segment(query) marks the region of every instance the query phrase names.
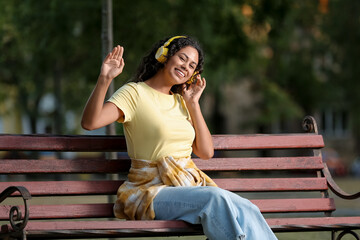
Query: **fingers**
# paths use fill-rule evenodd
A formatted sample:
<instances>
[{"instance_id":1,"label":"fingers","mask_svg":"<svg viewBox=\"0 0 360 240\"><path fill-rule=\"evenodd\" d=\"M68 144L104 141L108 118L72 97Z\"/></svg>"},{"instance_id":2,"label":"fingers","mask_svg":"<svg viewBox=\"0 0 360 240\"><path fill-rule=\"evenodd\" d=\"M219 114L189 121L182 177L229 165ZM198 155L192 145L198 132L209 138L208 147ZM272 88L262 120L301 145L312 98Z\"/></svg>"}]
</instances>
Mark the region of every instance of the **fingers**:
<instances>
[{"instance_id":1,"label":"fingers","mask_svg":"<svg viewBox=\"0 0 360 240\"><path fill-rule=\"evenodd\" d=\"M118 45L117 45L110 54L110 56L106 58L109 59L111 59L119 61L117 63L117 67L123 69L124 65L125 65L123 57L124 49L122 46Z\"/></svg>"},{"instance_id":2,"label":"fingers","mask_svg":"<svg viewBox=\"0 0 360 240\"><path fill-rule=\"evenodd\" d=\"M114 48L110 54L109 52L110 57L108 58L112 59L115 59L120 61L123 56L124 48L119 45L118 45L115 47Z\"/></svg>"},{"instance_id":3,"label":"fingers","mask_svg":"<svg viewBox=\"0 0 360 240\"><path fill-rule=\"evenodd\" d=\"M116 48L117 48L117 56L116 54L115 58L120 61L121 60L123 56L124 48L118 45Z\"/></svg>"},{"instance_id":4,"label":"fingers","mask_svg":"<svg viewBox=\"0 0 360 240\"><path fill-rule=\"evenodd\" d=\"M122 57L124 52L124 48L119 45L118 45L114 48L113 53L113 58L120 61Z\"/></svg>"},{"instance_id":5,"label":"fingers","mask_svg":"<svg viewBox=\"0 0 360 240\"><path fill-rule=\"evenodd\" d=\"M205 78L201 78L201 77L199 74L197 77L197 84L195 84L202 88L205 88L206 86L206 82Z\"/></svg>"},{"instance_id":6,"label":"fingers","mask_svg":"<svg viewBox=\"0 0 360 240\"><path fill-rule=\"evenodd\" d=\"M202 78L202 84L203 86L201 87L205 88L206 86L206 79L204 78Z\"/></svg>"}]
</instances>

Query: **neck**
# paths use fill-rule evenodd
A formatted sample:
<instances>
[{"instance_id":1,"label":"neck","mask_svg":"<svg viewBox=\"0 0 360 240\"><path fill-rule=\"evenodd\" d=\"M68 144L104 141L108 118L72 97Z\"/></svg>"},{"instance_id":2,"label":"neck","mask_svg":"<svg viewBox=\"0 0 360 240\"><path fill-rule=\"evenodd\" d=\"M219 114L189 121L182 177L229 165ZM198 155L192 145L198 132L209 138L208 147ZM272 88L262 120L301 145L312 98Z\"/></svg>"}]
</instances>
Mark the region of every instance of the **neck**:
<instances>
[{"instance_id":1,"label":"neck","mask_svg":"<svg viewBox=\"0 0 360 240\"><path fill-rule=\"evenodd\" d=\"M165 94L171 94L171 91L172 85L167 83L165 79L165 77L161 70L160 70L151 78L145 81L146 84L156 90Z\"/></svg>"}]
</instances>

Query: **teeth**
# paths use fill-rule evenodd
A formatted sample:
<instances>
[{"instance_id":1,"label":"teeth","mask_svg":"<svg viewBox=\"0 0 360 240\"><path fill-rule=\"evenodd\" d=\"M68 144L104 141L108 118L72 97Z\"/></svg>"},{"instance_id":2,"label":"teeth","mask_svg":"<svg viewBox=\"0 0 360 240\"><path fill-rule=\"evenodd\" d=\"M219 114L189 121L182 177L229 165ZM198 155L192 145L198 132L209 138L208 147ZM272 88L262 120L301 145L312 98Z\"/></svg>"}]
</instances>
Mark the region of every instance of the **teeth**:
<instances>
[{"instance_id":1,"label":"teeth","mask_svg":"<svg viewBox=\"0 0 360 240\"><path fill-rule=\"evenodd\" d=\"M184 73L178 70L176 70L180 75L184 77L186 75Z\"/></svg>"}]
</instances>

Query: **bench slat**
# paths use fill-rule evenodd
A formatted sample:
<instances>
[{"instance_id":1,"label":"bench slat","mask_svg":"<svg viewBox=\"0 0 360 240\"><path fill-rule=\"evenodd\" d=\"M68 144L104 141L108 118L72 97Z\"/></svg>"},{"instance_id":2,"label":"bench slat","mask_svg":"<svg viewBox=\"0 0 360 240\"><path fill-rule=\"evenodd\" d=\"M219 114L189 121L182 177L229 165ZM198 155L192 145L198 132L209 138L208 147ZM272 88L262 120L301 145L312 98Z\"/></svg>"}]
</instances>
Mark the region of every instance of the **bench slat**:
<instances>
[{"instance_id":1,"label":"bench slat","mask_svg":"<svg viewBox=\"0 0 360 240\"><path fill-rule=\"evenodd\" d=\"M0 192L4 190L8 186L23 186L28 189L32 196L48 196L85 195L115 195L119 187L123 182L123 180L101 180L97 181L93 180L94 181L37 181L15 182L0 182ZM13 195L18 197L18 193Z\"/></svg>"},{"instance_id":2,"label":"bench slat","mask_svg":"<svg viewBox=\"0 0 360 240\"><path fill-rule=\"evenodd\" d=\"M143 221L123 220L113 220L111 221L70 221L48 222L29 222L25 230L35 231L33 230L89 230L94 229L103 230L107 230L120 228L125 229L154 229L177 228L186 228L194 225L187 223L183 221L171 220L147 220Z\"/></svg>"},{"instance_id":3,"label":"bench slat","mask_svg":"<svg viewBox=\"0 0 360 240\"><path fill-rule=\"evenodd\" d=\"M64 219L71 218L69 219L78 218L99 218L114 217L113 212L113 203L97 203L95 204L74 204L52 205L29 205L29 210L30 214L29 219ZM9 211L11 207L6 205L0 205L0 220L8 219ZM25 210L20 206L22 212Z\"/></svg>"},{"instance_id":4,"label":"bench slat","mask_svg":"<svg viewBox=\"0 0 360 240\"><path fill-rule=\"evenodd\" d=\"M201 225L194 225L178 220L173 220L135 221L125 221L113 220L111 221L74 221L42 222L29 222L25 228L28 237L37 239L46 234L47 238L53 238L57 239L62 238L94 238L94 236L99 237L128 237L157 236L202 235L203 233ZM8 225L2 229L12 230L12 226Z\"/></svg>"},{"instance_id":5,"label":"bench slat","mask_svg":"<svg viewBox=\"0 0 360 240\"><path fill-rule=\"evenodd\" d=\"M313 231L317 230L319 231L323 230L328 232L330 228L339 229L360 228L360 217L351 217L322 217L300 218L271 218L266 220L270 226L275 232L292 231L298 230L307 231Z\"/></svg>"},{"instance_id":6,"label":"bench slat","mask_svg":"<svg viewBox=\"0 0 360 240\"><path fill-rule=\"evenodd\" d=\"M256 158L252 157L246 158L216 158L209 160L194 159L195 164L203 171L228 171L263 170L319 170L323 169L323 163L321 157L307 156L309 157L260 157Z\"/></svg>"},{"instance_id":7,"label":"bench slat","mask_svg":"<svg viewBox=\"0 0 360 240\"><path fill-rule=\"evenodd\" d=\"M334 200L331 198L323 198L317 199L273 199L255 200L251 200L254 204L258 206L263 213L278 213L313 212L333 211L336 209Z\"/></svg>"},{"instance_id":8,"label":"bench slat","mask_svg":"<svg viewBox=\"0 0 360 240\"><path fill-rule=\"evenodd\" d=\"M324 143L323 139L321 135L313 134L288 134L278 135L257 134L253 135L217 135L213 138L215 149L230 150L268 149L287 149L310 148L320 148L324 147Z\"/></svg>"},{"instance_id":9,"label":"bench slat","mask_svg":"<svg viewBox=\"0 0 360 240\"><path fill-rule=\"evenodd\" d=\"M112 173L127 172L129 169L131 164L129 159L108 160L100 159L75 159L33 160L27 160L1 159L1 165L0 174L14 174L37 173ZM267 158L216 158L209 160L194 159L194 161L199 168L204 171L219 171L252 170L319 170L323 169L323 165L321 157L269 157Z\"/></svg>"},{"instance_id":10,"label":"bench slat","mask_svg":"<svg viewBox=\"0 0 360 240\"><path fill-rule=\"evenodd\" d=\"M0 192L7 188L9 186L23 186L28 189L32 196L53 196L76 195L111 195L116 194L118 188L123 182L123 180L118 180L114 181L108 180L103 180L99 181L49 181L5 182L0 182ZM327 190L327 183L325 178L261 178L257 179L253 178L249 179L243 178L230 178L225 179L212 179L222 188L230 191L241 192L249 192L292 191L316 191Z\"/></svg>"},{"instance_id":11,"label":"bench slat","mask_svg":"<svg viewBox=\"0 0 360 240\"><path fill-rule=\"evenodd\" d=\"M327 183L325 178L257 178L259 179L253 178L249 179L241 178L229 178L227 179L213 179L218 185L220 187L227 190L237 192L261 192L284 191L320 191L328 189Z\"/></svg>"},{"instance_id":12,"label":"bench slat","mask_svg":"<svg viewBox=\"0 0 360 240\"><path fill-rule=\"evenodd\" d=\"M129 230L137 230L141 229L145 230L170 229L192 229L197 228L201 230L201 225L193 225L183 221L173 220L134 221L110 220L112 221L68 221L46 222L28 222L26 229L28 231L36 231L59 230L91 230L95 229L100 230L118 230L123 229L124 231ZM312 218L270 218L266 220L272 229L276 232L292 229L324 230L328 230L330 225L331 226L337 229L344 229L350 226L355 226L360 227L360 217L316 217Z\"/></svg>"},{"instance_id":13,"label":"bench slat","mask_svg":"<svg viewBox=\"0 0 360 240\"><path fill-rule=\"evenodd\" d=\"M91 151L95 152L114 151L126 151L126 142L124 136L109 136L79 135L75 136L65 135L61 135L61 136L41 134L35 135L18 135L0 134L0 150L15 150L54 151ZM213 138L215 150L233 150L256 149L286 149L309 148L321 148L325 146L321 135L313 134L291 134L275 135L259 134L257 135L213 135Z\"/></svg>"},{"instance_id":14,"label":"bench slat","mask_svg":"<svg viewBox=\"0 0 360 240\"><path fill-rule=\"evenodd\" d=\"M128 171L130 167L130 160L125 160L121 159L117 160L93 159L58 159L38 160L34 159L30 160L18 160L8 159L10 160L3 159L1 163L2 168L0 169L0 173L7 174L17 174L40 173L117 173L121 172ZM16 164L13 163L16 161Z\"/></svg>"},{"instance_id":15,"label":"bench slat","mask_svg":"<svg viewBox=\"0 0 360 240\"><path fill-rule=\"evenodd\" d=\"M30 205L30 219L49 219L54 218L58 219L75 218L100 218L113 217L113 203L105 203L103 204L78 204L56 205ZM254 204L258 206L263 213L279 213L302 212L313 212L334 211L335 207L333 199L327 198L318 199L314 198L315 199L273 199L251 200ZM11 207L6 205L0 205L0 220L8 219L8 212Z\"/></svg>"},{"instance_id":16,"label":"bench slat","mask_svg":"<svg viewBox=\"0 0 360 240\"><path fill-rule=\"evenodd\" d=\"M18 150L22 151L26 150L41 151L91 151L95 152L118 151L126 151L126 142L124 136L113 136L91 135L52 135L44 134L28 135L0 134L0 150Z\"/></svg>"}]
</instances>

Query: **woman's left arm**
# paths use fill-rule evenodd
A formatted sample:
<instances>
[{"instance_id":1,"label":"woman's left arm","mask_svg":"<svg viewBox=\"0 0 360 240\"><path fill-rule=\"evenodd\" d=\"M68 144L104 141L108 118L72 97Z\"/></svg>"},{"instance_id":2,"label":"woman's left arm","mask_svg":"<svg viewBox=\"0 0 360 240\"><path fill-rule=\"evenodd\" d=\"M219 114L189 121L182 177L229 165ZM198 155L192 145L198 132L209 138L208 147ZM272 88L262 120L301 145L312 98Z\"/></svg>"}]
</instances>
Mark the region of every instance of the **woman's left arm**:
<instances>
[{"instance_id":1,"label":"woman's left arm","mask_svg":"<svg viewBox=\"0 0 360 240\"><path fill-rule=\"evenodd\" d=\"M183 93L183 97L190 114L195 131L195 139L193 145L193 152L199 157L203 159L208 159L212 158L214 154L214 150L212 138L211 134L203 117L200 106L199 101L200 97L206 86L206 82L205 78L201 78L198 74L196 84L191 84L187 89L184 83Z\"/></svg>"}]
</instances>

